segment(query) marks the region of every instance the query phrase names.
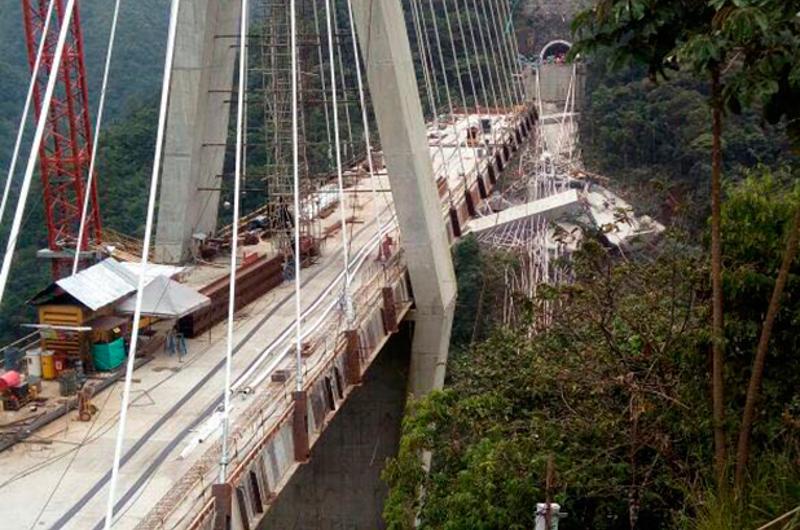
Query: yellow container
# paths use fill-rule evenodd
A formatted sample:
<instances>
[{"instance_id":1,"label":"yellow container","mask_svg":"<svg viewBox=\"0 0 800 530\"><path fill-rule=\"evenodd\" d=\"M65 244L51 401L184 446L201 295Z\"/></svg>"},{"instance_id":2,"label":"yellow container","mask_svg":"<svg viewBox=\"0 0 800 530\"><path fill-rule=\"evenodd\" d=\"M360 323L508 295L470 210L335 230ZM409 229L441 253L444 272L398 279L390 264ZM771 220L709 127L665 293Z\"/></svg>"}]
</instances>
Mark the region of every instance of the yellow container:
<instances>
[{"instance_id":1,"label":"yellow container","mask_svg":"<svg viewBox=\"0 0 800 530\"><path fill-rule=\"evenodd\" d=\"M54 353L49 351L47 352L43 352L41 356L41 362L42 378L46 380L52 380L56 379L57 374L55 364Z\"/></svg>"}]
</instances>

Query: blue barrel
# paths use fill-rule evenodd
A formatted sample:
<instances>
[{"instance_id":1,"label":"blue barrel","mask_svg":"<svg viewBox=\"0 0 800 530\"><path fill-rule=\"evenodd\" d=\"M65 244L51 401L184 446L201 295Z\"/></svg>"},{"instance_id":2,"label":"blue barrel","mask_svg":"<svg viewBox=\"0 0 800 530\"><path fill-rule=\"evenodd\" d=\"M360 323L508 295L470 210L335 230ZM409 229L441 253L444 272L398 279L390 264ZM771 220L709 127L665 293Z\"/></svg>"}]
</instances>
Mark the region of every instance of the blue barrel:
<instances>
[{"instance_id":1,"label":"blue barrel","mask_svg":"<svg viewBox=\"0 0 800 530\"><path fill-rule=\"evenodd\" d=\"M4 353L4 369L8 371L20 371L20 365L24 355L22 351L16 348L8 348Z\"/></svg>"}]
</instances>

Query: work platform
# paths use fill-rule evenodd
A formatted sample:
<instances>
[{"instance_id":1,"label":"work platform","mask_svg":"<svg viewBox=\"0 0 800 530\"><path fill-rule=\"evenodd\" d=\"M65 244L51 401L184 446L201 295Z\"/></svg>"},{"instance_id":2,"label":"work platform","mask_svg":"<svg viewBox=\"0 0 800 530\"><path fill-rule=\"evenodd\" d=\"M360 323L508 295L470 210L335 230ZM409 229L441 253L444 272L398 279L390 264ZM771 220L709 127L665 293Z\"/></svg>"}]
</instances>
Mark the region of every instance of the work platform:
<instances>
[{"instance_id":1,"label":"work platform","mask_svg":"<svg viewBox=\"0 0 800 530\"><path fill-rule=\"evenodd\" d=\"M229 483L233 488L233 529L253 528L323 432L413 303L403 250L403 237L398 231L387 175L380 170L373 181L368 177L357 178L346 191L345 204L321 221L323 232L331 230L316 262L302 270L304 394L295 393L294 284L286 281L237 312L235 320L233 369L232 454ZM219 463L220 416L225 358L225 323L220 323L187 342L187 355L180 357L160 352L135 372L119 485L116 528L210 528L216 515L214 487ZM25 510L7 511L3 522L11 527L94 529L103 526L122 386L117 383L93 398L99 410L90 422L77 422L72 412L31 434L28 438L0 454L4 472L0 491L8 506L26 506ZM445 221L451 242L462 234L481 200L489 196L498 177L517 147L533 131L534 113L522 107L497 113L466 116L428 128L429 144ZM335 228L345 207L350 245L351 296L356 315L349 323L342 304L343 278L341 235ZM216 262L196 266L187 273L186 283L199 288L227 275L227 261L223 256ZM467 130L489 120L490 129L479 142L469 141ZM246 252L272 253L266 242L244 248ZM388 237L392 242L389 255L378 256Z\"/></svg>"}]
</instances>

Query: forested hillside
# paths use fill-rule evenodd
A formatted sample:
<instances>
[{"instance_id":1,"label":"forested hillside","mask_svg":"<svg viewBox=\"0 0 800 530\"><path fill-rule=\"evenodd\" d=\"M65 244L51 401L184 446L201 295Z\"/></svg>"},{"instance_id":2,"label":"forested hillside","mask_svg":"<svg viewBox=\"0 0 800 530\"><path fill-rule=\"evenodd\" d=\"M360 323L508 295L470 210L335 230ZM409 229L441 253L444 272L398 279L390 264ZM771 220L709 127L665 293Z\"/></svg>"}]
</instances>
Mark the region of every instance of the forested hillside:
<instances>
[{"instance_id":1,"label":"forested hillside","mask_svg":"<svg viewBox=\"0 0 800 530\"><path fill-rule=\"evenodd\" d=\"M568 515L559 522L562 530L723 530L800 528L800 368L796 354L800 335L800 265L796 255L800 218L797 102L800 80L787 74L800 71L797 2L699 2L590 0L575 23L580 54L589 72L585 107L581 120L581 148L585 169L608 178L608 185L669 226L663 239L636 252L621 253L604 245L602 235L586 230L584 242L572 257L569 284L541 287L533 299L507 285L507 277L526 272L524 255L488 248L467 237L454 251L459 288L446 388L410 405L399 454L383 471L391 490L384 512L389 529L506 529L535 527L537 502L556 501ZM537 2L521 2L517 20L523 35L553 35L552 19L575 12L568 2L542 6ZM504 311L511 299L524 316L510 322ZM432 451L431 471L425 472L418 455ZM554 306L551 322L542 329L539 316ZM561 37L570 39L567 19Z\"/></svg>"},{"instance_id":2,"label":"forested hillside","mask_svg":"<svg viewBox=\"0 0 800 530\"><path fill-rule=\"evenodd\" d=\"M168 2L161 0L138 0L122 4L107 99L107 109L98 162L98 181L102 214L106 225L128 233L137 233L142 222L144 201L141 197L145 184L142 165L152 151L152 139L154 108L161 76L168 18ZM35 258L36 250L44 246L46 237L42 217L41 189L36 179L28 203L24 225L6 295L0 313L0 344L19 334L18 323L31 321L31 310L24 304L28 297L46 284L49 277L49 267ZM0 102L0 171L4 182L29 81L29 75L20 3L16 1L9 1L0 6L0 44L4 52L0 60L0 90L4 96ZM92 121L96 114L113 6L108 0L82 0L79 6L84 37ZM7 230L13 213L10 209L3 220L0 241L5 245ZM16 176L18 183L24 168L24 157ZM28 152L24 148L21 156L26 157ZM28 132L34 128L29 120Z\"/></svg>"},{"instance_id":3,"label":"forested hillside","mask_svg":"<svg viewBox=\"0 0 800 530\"><path fill-rule=\"evenodd\" d=\"M153 97L159 84L168 17L168 2L161 0L138 0L134 2L122 2L118 30L107 101L108 117L112 120L120 118L131 101ZM0 60L0 87L4 95L0 108L0 165L7 167L29 80L29 71L22 20L20 2L8 1L0 7L0 43L4 52ZM99 94L114 2L106 0L82 0L79 4L84 37L87 73L92 108L94 111Z\"/></svg>"}]
</instances>

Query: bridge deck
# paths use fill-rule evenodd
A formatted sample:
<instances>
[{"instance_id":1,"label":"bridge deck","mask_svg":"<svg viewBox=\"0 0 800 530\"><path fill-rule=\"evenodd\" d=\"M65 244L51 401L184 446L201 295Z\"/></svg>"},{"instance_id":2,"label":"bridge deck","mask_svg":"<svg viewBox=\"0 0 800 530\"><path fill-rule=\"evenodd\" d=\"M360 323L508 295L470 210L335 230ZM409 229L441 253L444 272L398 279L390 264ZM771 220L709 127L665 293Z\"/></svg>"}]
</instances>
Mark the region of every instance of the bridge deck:
<instances>
[{"instance_id":1,"label":"bridge deck","mask_svg":"<svg viewBox=\"0 0 800 530\"><path fill-rule=\"evenodd\" d=\"M188 354L182 359L159 352L151 362L136 371L118 494L120 519L116 528L151 527L187 527L198 514L210 515L211 490L218 463L219 420L214 412L220 404L224 373L225 323L188 342ZM7 510L3 523L13 528L31 527L91 529L99 527L104 516L122 386L117 384L93 399L99 411L90 423L80 423L70 414L36 432L28 440L0 454L0 464L4 471L0 489L7 506L26 506L25 510ZM233 401L233 482L240 481L255 460L269 454L270 464L258 471L257 482L274 497L296 467L292 446L294 305L292 282L286 282L236 313L234 372L236 395ZM344 379L347 344L345 319L337 303L341 295L342 257L339 232L332 234L316 263L303 271L304 342L309 343L309 355L304 359L305 387L309 394L309 434L312 445L352 388ZM401 247L388 262L377 262L378 228L374 214L379 210L385 232L399 241L386 175L377 175L375 185L379 192L373 197L369 177L355 184L361 193L347 193L347 215L357 217L351 228L352 291L356 310L361 368L365 370L388 336L382 313L386 286L392 290L395 311L401 316L411 305ZM456 225L466 223L464 203L479 195L478 188L492 188L486 175L492 156L483 150L463 149L462 158L458 158L452 127L438 133L431 128L431 152L436 174L448 183L441 196L451 236L461 232ZM189 283L201 284L223 275L226 270L209 266L194 270ZM503 145L515 143L514 129L504 129L514 117L494 115L493 124L504 127ZM455 124L462 142L469 124L464 118ZM339 221L338 210L323 221L323 228ZM286 369L288 378L274 383L273 374ZM460 176L462 160L469 177ZM245 517L258 517L254 511Z\"/></svg>"}]
</instances>

